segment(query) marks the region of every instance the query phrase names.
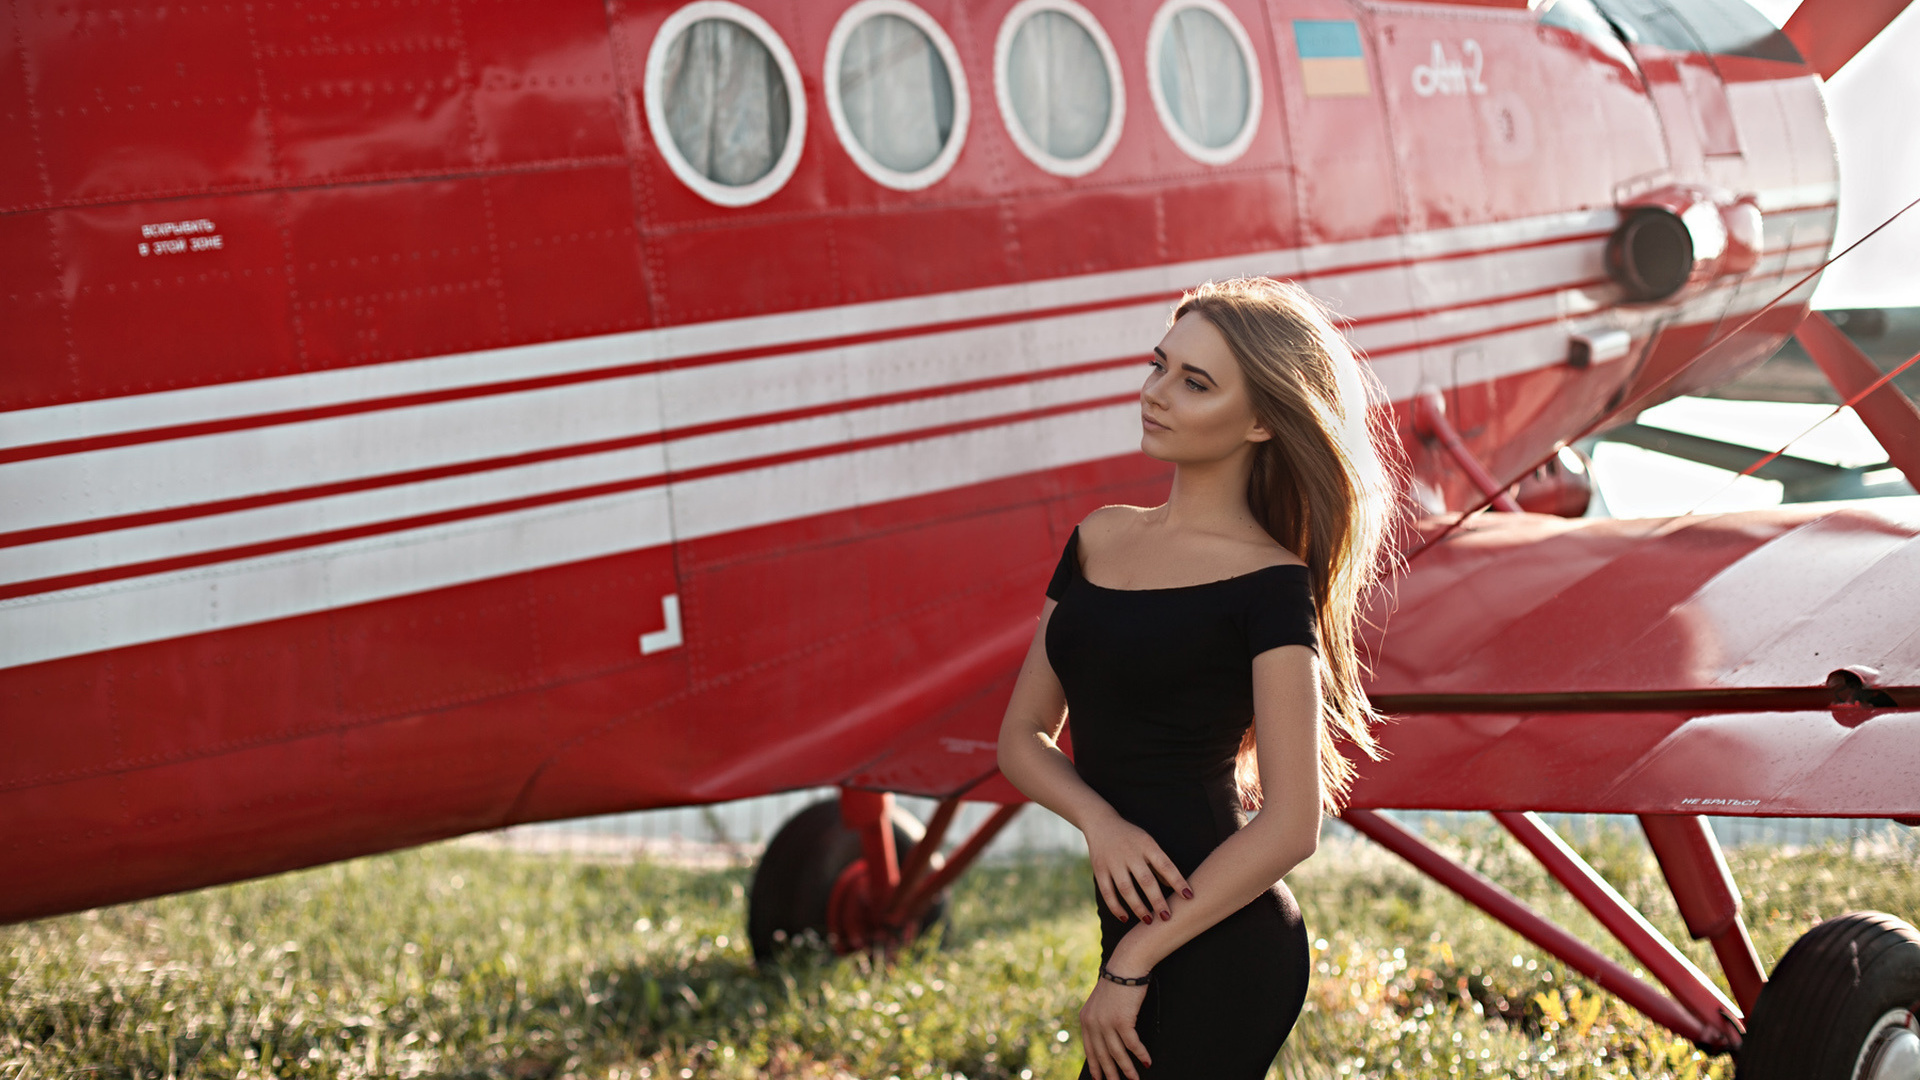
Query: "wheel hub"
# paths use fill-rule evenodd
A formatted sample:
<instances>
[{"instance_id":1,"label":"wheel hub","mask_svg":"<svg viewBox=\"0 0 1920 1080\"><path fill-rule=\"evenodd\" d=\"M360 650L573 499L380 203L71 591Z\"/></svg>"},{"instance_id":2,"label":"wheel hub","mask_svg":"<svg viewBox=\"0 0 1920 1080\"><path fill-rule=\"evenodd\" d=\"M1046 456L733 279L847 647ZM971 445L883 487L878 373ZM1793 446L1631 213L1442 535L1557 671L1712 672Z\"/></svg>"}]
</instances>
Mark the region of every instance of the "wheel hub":
<instances>
[{"instance_id":1,"label":"wheel hub","mask_svg":"<svg viewBox=\"0 0 1920 1080\"><path fill-rule=\"evenodd\" d=\"M913 927L883 924L873 904L866 859L855 860L842 871L833 888L827 907L827 925L829 940L836 953L846 954L881 946L890 950L906 943L912 937Z\"/></svg>"},{"instance_id":2,"label":"wheel hub","mask_svg":"<svg viewBox=\"0 0 1920 1080\"><path fill-rule=\"evenodd\" d=\"M1920 1020L1911 1009L1899 1008L1887 1012L1870 1029L1854 1071L1855 1080L1920 1080Z\"/></svg>"}]
</instances>

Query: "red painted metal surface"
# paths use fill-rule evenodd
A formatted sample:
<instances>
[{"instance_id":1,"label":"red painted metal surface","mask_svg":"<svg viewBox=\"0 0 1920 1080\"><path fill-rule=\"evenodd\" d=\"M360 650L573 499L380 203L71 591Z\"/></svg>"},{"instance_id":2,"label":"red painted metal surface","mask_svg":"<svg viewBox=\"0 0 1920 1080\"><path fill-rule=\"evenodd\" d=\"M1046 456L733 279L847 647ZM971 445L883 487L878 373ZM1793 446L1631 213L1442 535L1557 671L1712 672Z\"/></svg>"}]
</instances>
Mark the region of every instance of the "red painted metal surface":
<instances>
[{"instance_id":1,"label":"red painted metal surface","mask_svg":"<svg viewBox=\"0 0 1920 1080\"><path fill-rule=\"evenodd\" d=\"M1711 941L1731 989L1742 1010L1750 1013L1765 981L1759 959L1743 921L1740 895L1709 823L1699 815L1641 815L1640 822L1691 936Z\"/></svg>"},{"instance_id":2,"label":"red painted metal surface","mask_svg":"<svg viewBox=\"0 0 1920 1080\"><path fill-rule=\"evenodd\" d=\"M1396 606L1372 641L1375 694L1418 696L1434 709L1433 695L1554 695L1529 712L1526 697L1475 713L1470 699L1457 701L1458 713L1412 712L1386 728L1387 760L1363 763L1353 797L1359 807L1651 813L1904 816L1920 806L1920 715L1905 710L1847 714L1819 706L1829 672L1853 663L1875 668L1889 687L1920 685L1920 645L1908 614L1920 605L1920 511L1908 500L1883 500L1879 506L1811 505L1737 514L1640 521L1569 521L1510 514L1480 516L1416 556L1398 581ZM1797 712L1789 701L1714 700L1716 692L1803 687L1815 698ZM1610 709L1608 694L1672 694L1622 702ZM1581 693L1594 694L1585 713L1575 711Z\"/></svg>"},{"instance_id":3,"label":"red painted metal surface","mask_svg":"<svg viewBox=\"0 0 1920 1080\"><path fill-rule=\"evenodd\" d=\"M841 791L840 805L843 824L860 835L864 856L860 878L865 892L863 904L875 911L887 911L902 877L892 826L893 797L891 793L847 788Z\"/></svg>"},{"instance_id":4,"label":"red painted metal surface","mask_svg":"<svg viewBox=\"0 0 1920 1080\"><path fill-rule=\"evenodd\" d=\"M894 916L912 926L938 895L952 884L956 878L975 862L991 842L1024 809L1024 804L1005 804L997 807L951 854L940 867L915 883L896 904Z\"/></svg>"},{"instance_id":5,"label":"red painted metal surface","mask_svg":"<svg viewBox=\"0 0 1920 1080\"><path fill-rule=\"evenodd\" d=\"M1807 0L1796 7L1783 29L1813 70L1828 80L1909 5L1910 0Z\"/></svg>"},{"instance_id":6,"label":"red painted metal surface","mask_svg":"<svg viewBox=\"0 0 1920 1080\"><path fill-rule=\"evenodd\" d=\"M1853 410L1888 454L1889 462L1910 478L1920 475L1920 410L1889 380L1882 380L1883 372L1822 314L1811 313L1794 333L1844 401L1851 402Z\"/></svg>"},{"instance_id":7,"label":"red painted metal surface","mask_svg":"<svg viewBox=\"0 0 1920 1080\"><path fill-rule=\"evenodd\" d=\"M939 851L962 801L958 797L942 799L904 864L897 860L891 823L892 793L843 787L841 797L843 821L860 834L865 854L844 869L831 892L827 910L829 940L844 954L874 948L893 949L912 941L927 911L960 874L972 866L995 837L1025 808L1022 802L1000 805L945 857Z\"/></svg>"},{"instance_id":8,"label":"red painted metal surface","mask_svg":"<svg viewBox=\"0 0 1920 1080\"><path fill-rule=\"evenodd\" d=\"M1720 1029L1732 1042L1743 1014L1716 986L1534 813L1496 812L1493 817L1521 843L1563 887L1673 995L1703 1026Z\"/></svg>"},{"instance_id":9,"label":"red painted metal surface","mask_svg":"<svg viewBox=\"0 0 1920 1080\"><path fill-rule=\"evenodd\" d=\"M1738 1047L1739 1030L1723 1023L1709 1024L1641 978L1546 918L1487 878L1451 860L1402 825L1376 812L1349 808L1341 818L1364 835L1403 858L1423 872L1663 1026L1702 1045L1718 1049L1733 1049Z\"/></svg>"},{"instance_id":10,"label":"red painted metal surface","mask_svg":"<svg viewBox=\"0 0 1920 1080\"><path fill-rule=\"evenodd\" d=\"M0 277L0 843L6 920L222 882L523 821L711 801L824 784L1009 803L940 870L910 860L881 910L911 913L1008 821L1019 798L994 772L994 731L1060 543L1091 507L1162 498L1167 469L1133 453L1131 374L1180 288L1234 272L1293 276L1329 302L1387 390L1424 506L1443 515L1512 485L1568 438L1647 403L1738 375L1798 325L1835 221L1833 152L1813 73L1793 63L1640 51L1510 5L1371 8L1338 0L1229 0L1265 103L1230 164L1189 156L1152 108L1143 65L1152 6L1123 0L1089 5L1116 50L1125 112L1109 157L1083 176L1058 176L1027 158L1001 120L990 45L1013 2L922 4L960 50L972 119L950 173L915 192L877 185L839 142L822 89L835 9L750 4L793 57L806 110L792 177L757 203L723 207L680 181L650 127L646 62L673 2L422 3L406 8L127 11L13 5L0 16L1 122ZM1798 510L1669 524L1480 519L1416 558L1374 657L1380 694L1810 687L1852 662L1913 686L1909 510ZM1364 770L1357 805L1919 815L1909 714L1673 713L1419 716L1389 728L1390 760ZM1629 304L1606 274L1605 242L1634 197L1677 184L1723 191L1758 210L1756 255L1680 303ZM1332 82L1309 72L1297 23L1350 22L1360 55ZM1576 370L1564 362L1572 335L1625 332L1629 355ZM1423 438L1410 403L1437 392L1458 444Z\"/></svg>"},{"instance_id":11,"label":"red painted metal surface","mask_svg":"<svg viewBox=\"0 0 1920 1080\"><path fill-rule=\"evenodd\" d=\"M1414 402L1414 428L1417 433L1437 440L1495 509L1518 514L1522 509L1507 487L1500 485L1474 456L1446 415L1444 402L1438 391L1429 391Z\"/></svg>"},{"instance_id":12,"label":"red painted metal surface","mask_svg":"<svg viewBox=\"0 0 1920 1080\"><path fill-rule=\"evenodd\" d=\"M929 870L945 863L937 859L951 825L961 806L959 797L940 800L926 824L921 841L914 846L906 863L900 867L898 883L891 900L883 915L885 921L898 922L905 918L917 917L917 912L910 913L914 896Z\"/></svg>"}]
</instances>

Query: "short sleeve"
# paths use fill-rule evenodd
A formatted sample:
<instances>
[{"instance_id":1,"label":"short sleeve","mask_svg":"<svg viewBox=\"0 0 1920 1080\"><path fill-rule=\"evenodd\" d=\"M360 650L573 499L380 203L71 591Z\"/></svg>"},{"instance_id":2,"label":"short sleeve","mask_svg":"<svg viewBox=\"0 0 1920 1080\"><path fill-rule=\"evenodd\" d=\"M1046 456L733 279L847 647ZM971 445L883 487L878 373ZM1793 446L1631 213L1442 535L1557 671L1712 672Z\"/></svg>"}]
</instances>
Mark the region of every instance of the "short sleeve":
<instances>
[{"instance_id":1,"label":"short sleeve","mask_svg":"<svg viewBox=\"0 0 1920 1080\"><path fill-rule=\"evenodd\" d=\"M1287 645L1304 645L1318 652L1317 616L1308 573L1305 567L1281 567L1256 574L1250 580L1253 587L1248 590L1251 607L1247 616L1248 656L1253 657L1271 649Z\"/></svg>"},{"instance_id":2,"label":"short sleeve","mask_svg":"<svg viewBox=\"0 0 1920 1080\"><path fill-rule=\"evenodd\" d=\"M1056 602L1062 601L1072 580L1078 576L1079 570L1077 549L1078 545L1078 531L1077 526L1066 543L1062 555L1046 590L1046 596Z\"/></svg>"}]
</instances>

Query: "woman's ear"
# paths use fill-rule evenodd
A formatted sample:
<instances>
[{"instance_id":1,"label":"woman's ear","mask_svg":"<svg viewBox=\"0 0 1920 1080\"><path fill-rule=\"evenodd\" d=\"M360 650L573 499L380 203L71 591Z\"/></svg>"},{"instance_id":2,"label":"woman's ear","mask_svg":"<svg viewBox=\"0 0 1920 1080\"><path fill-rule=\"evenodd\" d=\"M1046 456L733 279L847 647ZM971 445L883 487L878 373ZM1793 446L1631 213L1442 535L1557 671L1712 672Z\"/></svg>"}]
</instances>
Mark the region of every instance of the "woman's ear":
<instances>
[{"instance_id":1,"label":"woman's ear","mask_svg":"<svg viewBox=\"0 0 1920 1080\"><path fill-rule=\"evenodd\" d=\"M1256 421L1249 430L1245 440L1252 442L1263 442L1268 441L1273 437L1265 426Z\"/></svg>"}]
</instances>

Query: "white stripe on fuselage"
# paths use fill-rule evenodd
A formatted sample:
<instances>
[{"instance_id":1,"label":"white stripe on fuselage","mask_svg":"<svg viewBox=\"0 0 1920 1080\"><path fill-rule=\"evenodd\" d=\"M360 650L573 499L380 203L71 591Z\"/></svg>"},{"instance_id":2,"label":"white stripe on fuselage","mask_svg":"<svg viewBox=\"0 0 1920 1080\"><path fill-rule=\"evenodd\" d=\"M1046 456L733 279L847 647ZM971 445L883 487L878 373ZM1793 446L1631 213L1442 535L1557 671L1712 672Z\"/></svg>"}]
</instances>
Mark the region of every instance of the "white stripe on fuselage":
<instances>
[{"instance_id":1,"label":"white stripe on fuselage","mask_svg":"<svg viewBox=\"0 0 1920 1080\"><path fill-rule=\"evenodd\" d=\"M1319 279L1329 268L1457 254L1586 233L1610 227L1618 215L1610 210L1573 212L1403 236L1386 237L907 298L713 322L325 371L0 413L0 449L308 409L718 353L742 352L1031 311L1036 312L1123 297L1174 293L1201 281L1248 273ZM1372 293L1359 299L1374 313L1406 310L1406 300L1387 295L1376 309ZM1362 309L1340 308L1343 318L1366 317Z\"/></svg>"},{"instance_id":2,"label":"white stripe on fuselage","mask_svg":"<svg viewBox=\"0 0 1920 1080\"><path fill-rule=\"evenodd\" d=\"M1140 376L1128 367L1047 379L1046 370L1144 352L1164 324L1165 300L1055 317L1046 309L1174 288L1200 278L1249 271L1298 277L1358 325L1350 335L1361 350L1400 350L1373 362L1394 399L1461 377L1460 345L1406 349L1416 341L1473 336L1472 379L1497 379L1561 361L1570 327L1622 321L1572 285L1600 276L1601 243L1555 244L1348 273L1307 269L1438 255L1599 231L1614 219L1610 211L956 294L143 396L0 415L13 445L276 412L734 349L1005 314L982 306L991 298L1036 314L1029 320L499 394L85 452L0 466L6 530L184 506L719 422L745 422L723 433L0 549L0 580L20 582L305 535L792 451L829 448L806 461L198 567L0 602L0 667L419 592L663 543L677 536L703 536L1127 453L1138 439L1133 406L1098 408L837 455L833 444L1126 393ZM751 417L901 391L930 393L918 400L759 425ZM940 393L947 385L1019 373L1043 373L1034 381L976 392ZM1806 229L1769 219L1769 243L1808 243ZM633 528L638 506L660 512L657 528ZM1831 211L1813 212L1806 225L1831 231ZM1694 302L1729 306L1724 288Z\"/></svg>"},{"instance_id":3,"label":"white stripe on fuselage","mask_svg":"<svg viewBox=\"0 0 1920 1080\"><path fill-rule=\"evenodd\" d=\"M1138 445L1138 406L1126 404L698 480L665 488L651 488L289 552L0 602L0 668L225 629L407 595L664 545L672 541L668 521L683 540L1121 455Z\"/></svg>"}]
</instances>

